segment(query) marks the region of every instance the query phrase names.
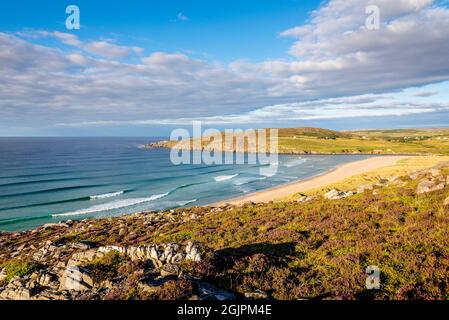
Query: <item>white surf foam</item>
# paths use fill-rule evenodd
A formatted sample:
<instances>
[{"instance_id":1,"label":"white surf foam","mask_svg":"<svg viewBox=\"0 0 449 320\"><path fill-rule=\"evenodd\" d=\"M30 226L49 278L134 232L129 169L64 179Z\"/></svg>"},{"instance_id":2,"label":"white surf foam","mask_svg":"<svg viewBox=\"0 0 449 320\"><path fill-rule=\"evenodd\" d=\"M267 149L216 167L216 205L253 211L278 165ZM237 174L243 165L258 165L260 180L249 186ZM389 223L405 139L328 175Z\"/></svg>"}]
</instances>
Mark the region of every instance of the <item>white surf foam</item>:
<instances>
[{"instance_id":1,"label":"white surf foam","mask_svg":"<svg viewBox=\"0 0 449 320\"><path fill-rule=\"evenodd\" d=\"M266 177L261 177L257 178L241 178L237 179L232 183L237 186L241 186L247 184L257 181L264 180L268 178Z\"/></svg>"},{"instance_id":2,"label":"white surf foam","mask_svg":"<svg viewBox=\"0 0 449 320\"><path fill-rule=\"evenodd\" d=\"M199 201L196 199L192 199L194 200L183 201L179 201L178 204L180 206L184 206L188 204L193 203Z\"/></svg>"},{"instance_id":3,"label":"white surf foam","mask_svg":"<svg viewBox=\"0 0 449 320\"><path fill-rule=\"evenodd\" d=\"M229 180L234 178L238 176L240 174L237 174L233 175L225 175L214 177L214 179L216 182L220 182Z\"/></svg>"},{"instance_id":4,"label":"white surf foam","mask_svg":"<svg viewBox=\"0 0 449 320\"><path fill-rule=\"evenodd\" d=\"M298 158L300 159L290 161L284 164L284 166L289 168L292 167L298 166L306 162L308 160L306 159Z\"/></svg>"},{"instance_id":5,"label":"white surf foam","mask_svg":"<svg viewBox=\"0 0 449 320\"><path fill-rule=\"evenodd\" d=\"M278 166L271 166L267 168L264 168L266 169L260 171L260 175L264 176L264 177L268 178L272 177L276 175L278 170Z\"/></svg>"},{"instance_id":6,"label":"white surf foam","mask_svg":"<svg viewBox=\"0 0 449 320\"><path fill-rule=\"evenodd\" d=\"M124 191L118 191L120 192L116 192L110 193L97 195L91 196L90 197L91 200L95 200L109 198L118 196L124 194Z\"/></svg>"},{"instance_id":7,"label":"white surf foam","mask_svg":"<svg viewBox=\"0 0 449 320\"><path fill-rule=\"evenodd\" d=\"M123 208L133 206L144 203L154 201L169 195L169 193L165 193L163 194L153 195L147 198L135 198L115 201L99 205L96 205L88 208L66 213L57 214L53 214L52 217L74 216L100 212Z\"/></svg>"}]
</instances>

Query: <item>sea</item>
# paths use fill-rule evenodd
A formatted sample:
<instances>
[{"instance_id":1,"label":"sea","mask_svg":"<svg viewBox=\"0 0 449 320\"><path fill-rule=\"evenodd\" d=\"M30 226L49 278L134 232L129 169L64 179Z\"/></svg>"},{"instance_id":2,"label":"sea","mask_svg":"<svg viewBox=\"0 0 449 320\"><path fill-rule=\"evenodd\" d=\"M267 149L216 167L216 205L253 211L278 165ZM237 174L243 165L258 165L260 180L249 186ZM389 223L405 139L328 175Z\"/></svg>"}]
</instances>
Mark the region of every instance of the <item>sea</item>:
<instances>
[{"instance_id":1,"label":"sea","mask_svg":"<svg viewBox=\"0 0 449 320\"><path fill-rule=\"evenodd\" d=\"M300 179L306 179L323 173L341 164L368 158L362 155L337 155L333 156L305 155L280 155L278 161L278 169L276 173L263 175L260 169L264 164L222 165L188 164L174 165L170 159L170 150L144 148L145 144L159 140L161 138L117 138L0 138L0 231L19 231L28 230L49 223L56 223L61 221L108 217L145 211L158 211L184 207L206 205L288 183Z\"/></svg>"}]
</instances>

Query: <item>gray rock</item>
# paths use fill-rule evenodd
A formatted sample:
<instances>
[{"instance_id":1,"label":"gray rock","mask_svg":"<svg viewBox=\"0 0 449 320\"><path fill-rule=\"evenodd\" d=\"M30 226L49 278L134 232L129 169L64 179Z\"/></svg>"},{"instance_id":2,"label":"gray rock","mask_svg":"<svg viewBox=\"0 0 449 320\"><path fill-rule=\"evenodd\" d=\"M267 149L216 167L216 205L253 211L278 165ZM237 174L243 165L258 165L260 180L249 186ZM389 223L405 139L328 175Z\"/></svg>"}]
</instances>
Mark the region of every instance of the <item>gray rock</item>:
<instances>
[{"instance_id":1,"label":"gray rock","mask_svg":"<svg viewBox=\"0 0 449 320\"><path fill-rule=\"evenodd\" d=\"M433 168L431 170L430 168L430 173L433 177L437 177L437 176L441 175L441 171L437 169Z\"/></svg>"},{"instance_id":2,"label":"gray rock","mask_svg":"<svg viewBox=\"0 0 449 320\"><path fill-rule=\"evenodd\" d=\"M198 247L193 244L193 242L189 242L186 247L186 260L190 260L196 262L200 262L202 261L200 252Z\"/></svg>"},{"instance_id":3,"label":"gray rock","mask_svg":"<svg viewBox=\"0 0 449 320\"><path fill-rule=\"evenodd\" d=\"M421 194L428 193L434 191L441 190L445 188L445 184L443 183L438 183L433 180L423 179L425 180L421 180L417 187L417 194Z\"/></svg>"},{"instance_id":4,"label":"gray rock","mask_svg":"<svg viewBox=\"0 0 449 320\"><path fill-rule=\"evenodd\" d=\"M37 283L40 283L38 284L45 287L52 286L57 282L58 278L56 275L50 272L46 271L41 271L38 275L37 279Z\"/></svg>"},{"instance_id":5,"label":"gray rock","mask_svg":"<svg viewBox=\"0 0 449 320\"><path fill-rule=\"evenodd\" d=\"M235 300L236 298L234 294L205 283L199 283L198 286L198 290L200 293L200 298L203 299L222 300L220 301L229 300Z\"/></svg>"},{"instance_id":6,"label":"gray rock","mask_svg":"<svg viewBox=\"0 0 449 320\"><path fill-rule=\"evenodd\" d=\"M302 195L297 201L300 202L308 202L312 201L316 199L315 197L311 196Z\"/></svg>"},{"instance_id":7,"label":"gray rock","mask_svg":"<svg viewBox=\"0 0 449 320\"><path fill-rule=\"evenodd\" d=\"M89 290L93 287L84 281L90 278L85 271L80 268L76 266L67 266L66 270L64 271L63 275L60 280L60 290L77 291L84 291ZM93 280L92 283L93 285Z\"/></svg>"},{"instance_id":8,"label":"gray rock","mask_svg":"<svg viewBox=\"0 0 449 320\"><path fill-rule=\"evenodd\" d=\"M163 277L165 277L173 275L178 275L179 271L179 267L175 265L171 264L166 264L160 271L160 275Z\"/></svg>"},{"instance_id":9,"label":"gray rock","mask_svg":"<svg viewBox=\"0 0 449 320\"><path fill-rule=\"evenodd\" d=\"M4 269L3 268L0 272L0 282L4 281L6 278L7 277Z\"/></svg>"},{"instance_id":10,"label":"gray rock","mask_svg":"<svg viewBox=\"0 0 449 320\"><path fill-rule=\"evenodd\" d=\"M362 185L357 188L357 193L359 194L363 193L368 190L373 190L373 186L371 185Z\"/></svg>"},{"instance_id":11,"label":"gray rock","mask_svg":"<svg viewBox=\"0 0 449 320\"><path fill-rule=\"evenodd\" d=\"M67 265L70 266L77 266L83 264L84 264L93 260L97 257L97 250L95 249L91 249L86 251L73 254Z\"/></svg>"},{"instance_id":12,"label":"gray rock","mask_svg":"<svg viewBox=\"0 0 449 320\"><path fill-rule=\"evenodd\" d=\"M263 291L259 290L255 290L257 291L245 293L244 295L246 299L251 300L268 299L269 297L267 293Z\"/></svg>"},{"instance_id":13,"label":"gray rock","mask_svg":"<svg viewBox=\"0 0 449 320\"><path fill-rule=\"evenodd\" d=\"M336 189L332 189L324 195L325 197L326 198L330 200L335 200L345 198L353 195L355 193L351 192L344 192Z\"/></svg>"},{"instance_id":14,"label":"gray rock","mask_svg":"<svg viewBox=\"0 0 449 320\"><path fill-rule=\"evenodd\" d=\"M5 300L30 300L33 294L33 290L24 286L23 279L16 277L14 277L0 294L0 299Z\"/></svg>"}]
</instances>

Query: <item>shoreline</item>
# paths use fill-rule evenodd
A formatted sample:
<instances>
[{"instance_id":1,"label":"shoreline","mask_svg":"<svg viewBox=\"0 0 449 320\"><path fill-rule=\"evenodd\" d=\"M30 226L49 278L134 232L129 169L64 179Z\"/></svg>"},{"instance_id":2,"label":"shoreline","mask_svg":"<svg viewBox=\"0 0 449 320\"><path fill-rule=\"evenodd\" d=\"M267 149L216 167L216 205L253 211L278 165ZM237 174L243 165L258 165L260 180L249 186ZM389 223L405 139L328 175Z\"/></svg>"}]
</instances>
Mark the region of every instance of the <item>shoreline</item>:
<instances>
[{"instance_id":1,"label":"shoreline","mask_svg":"<svg viewBox=\"0 0 449 320\"><path fill-rule=\"evenodd\" d=\"M228 205L235 205L240 206L246 203L267 203L271 201L278 201L298 193L304 192L338 182L346 178L365 173L371 171L396 164L400 160L409 158L414 156L397 155L393 156L380 155L366 159L342 164L321 174L305 179L299 180L271 188L262 190L249 194L213 203L206 206L215 207L220 207Z\"/></svg>"}]
</instances>

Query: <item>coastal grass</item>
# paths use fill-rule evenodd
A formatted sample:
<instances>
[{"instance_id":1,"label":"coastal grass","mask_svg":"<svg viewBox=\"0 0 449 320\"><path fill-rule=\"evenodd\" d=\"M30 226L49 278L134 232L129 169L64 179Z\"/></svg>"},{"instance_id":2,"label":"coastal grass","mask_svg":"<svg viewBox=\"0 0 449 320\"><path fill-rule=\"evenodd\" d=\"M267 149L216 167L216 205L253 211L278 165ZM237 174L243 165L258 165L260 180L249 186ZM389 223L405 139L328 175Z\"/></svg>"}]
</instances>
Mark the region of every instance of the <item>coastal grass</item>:
<instances>
[{"instance_id":1,"label":"coastal grass","mask_svg":"<svg viewBox=\"0 0 449 320\"><path fill-rule=\"evenodd\" d=\"M118 275L120 269L128 260L125 256L121 254L117 251L112 251L105 254L104 256L95 258L95 259L85 266L89 271L94 281L97 282L105 281L109 279L112 279Z\"/></svg>"},{"instance_id":2,"label":"coastal grass","mask_svg":"<svg viewBox=\"0 0 449 320\"><path fill-rule=\"evenodd\" d=\"M3 284L8 284L13 278L17 277L21 277L28 276L35 272L39 270L41 266L34 262L17 259L12 259L0 265L0 269L2 269L5 274L5 278L3 280ZM1 287L1 282L0 285Z\"/></svg>"},{"instance_id":3,"label":"coastal grass","mask_svg":"<svg viewBox=\"0 0 449 320\"><path fill-rule=\"evenodd\" d=\"M347 191L354 190L358 187L364 185L375 184L381 179L390 179L394 177L398 177L411 174L411 173L428 168L447 163L449 163L449 156L417 156L398 160L395 165L388 166L343 179L336 183L332 183L319 188L313 189L303 193L305 194L314 196L318 195L322 195L332 189L344 190ZM294 194L281 200L282 201L296 200L300 194Z\"/></svg>"}]
</instances>

